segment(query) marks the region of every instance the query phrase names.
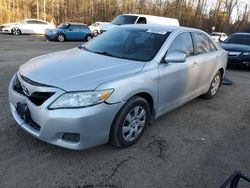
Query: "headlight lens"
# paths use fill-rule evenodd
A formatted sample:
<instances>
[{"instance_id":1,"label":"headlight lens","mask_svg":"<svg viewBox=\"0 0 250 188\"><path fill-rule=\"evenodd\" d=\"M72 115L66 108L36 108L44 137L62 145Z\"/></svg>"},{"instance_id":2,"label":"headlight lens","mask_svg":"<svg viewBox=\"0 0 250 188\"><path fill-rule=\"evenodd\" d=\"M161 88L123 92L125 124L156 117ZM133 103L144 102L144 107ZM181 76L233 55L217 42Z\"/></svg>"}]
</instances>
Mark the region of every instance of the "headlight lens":
<instances>
[{"instance_id":1,"label":"headlight lens","mask_svg":"<svg viewBox=\"0 0 250 188\"><path fill-rule=\"evenodd\" d=\"M113 89L107 89L109 90L98 91L94 91L78 92L74 92L66 93L62 95L53 102L49 107L49 109L68 108L77 108L90 106L98 104L103 102L109 98L113 91Z\"/></svg>"},{"instance_id":2,"label":"headlight lens","mask_svg":"<svg viewBox=\"0 0 250 188\"><path fill-rule=\"evenodd\" d=\"M250 56L250 52L243 52L242 55L249 56Z\"/></svg>"},{"instance_id":3,"label":"headlight lens","mask_svg":"<svg viewBox=\"0 0 250 188\"><path fill-rule=\"evenodd\" d=\"M2 29L9 30L12 28L10 26L7 26Z\"/></svg>"}]
</instances>

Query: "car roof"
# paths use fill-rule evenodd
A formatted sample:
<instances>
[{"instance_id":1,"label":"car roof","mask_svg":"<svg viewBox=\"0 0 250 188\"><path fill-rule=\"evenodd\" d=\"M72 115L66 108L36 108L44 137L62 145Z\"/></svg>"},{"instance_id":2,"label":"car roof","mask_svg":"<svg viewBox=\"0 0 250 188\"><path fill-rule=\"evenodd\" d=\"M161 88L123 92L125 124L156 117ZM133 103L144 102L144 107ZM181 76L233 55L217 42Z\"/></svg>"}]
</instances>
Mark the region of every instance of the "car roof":
<instances>
[{"instance_id":1,"label":"car roof","mask_svg":"<svg viewBox=\"0 0 250 188\"><path fill-rule=\"evenodd\" d=\"M239 33L234 33L231 35L245 35L250 36L250 33L244 32L237 32Z\"/></svg>"},{"instance_id":2,"label":"car roof","mask_svg":"<svg viewBox=\"0 0 250 188\"><path fill-rule=\"evenodd\" d=\"M126 14L122 14L120 15L132 16L136 16L141 17L139 16L144 17L162 17L162 16L149 15L143 14L134 14L124 13ZM173 19L177 19L177 18L163 17L163 18Z\"/></svg>"},{"instance_id":3,"label":"car roof","mask_svg":"<svg viewBox=\"0 0 250 188\"><path fill-rule=\"evenodd\" d=\"M26 21L40 21L48 23L48 22L43 20L37 19L23 19Z\"/></svg>"},{"instance_id":4,"label":"car roof","mask_svg":"<svg viewBox=\"0 0 250 188\"><path fill-rule=\"evenodd\" d=\"M98 23L102 24L103 23L111 23L109 22L103 22L99 21L101 22L98 21L93 23Z\"/></svg>"},{"instance_id":5,"label":"car roof","mask_svg":"<svg viewBox=\"0 0 250 188\"><path fill-rule=\"evenodd\" d=\"M213 32L210 34L225 34L227 33L221 32Z\"/></svg>"},{"instance_id":6,"label":"car roof","mask_svg":"<svg viewBox=\"0 0 250 188\"><path fill-rule=\"evenodd\" d=\"M189 31L201 31L201 30L193 28L180 26L167 26L156 24L131 24L127 25L120 26L120 27L129 28L133 28L137 29L135 28L142 29L151 29L155 31L163 32L163 31L167 32L166 31L170 32L177 31L184 31L182 30Z\"/></svg>"},{"instance_id":7,"label":"car roof","mask_svg":"<svg viewBox=\"0 0 250 188\"><path fill-rule=\"evenodd\" d=\"M87 24L80 23L74 22L64 22L65 24L76 25L87 26Z\"/></svg>"}]
</instances>

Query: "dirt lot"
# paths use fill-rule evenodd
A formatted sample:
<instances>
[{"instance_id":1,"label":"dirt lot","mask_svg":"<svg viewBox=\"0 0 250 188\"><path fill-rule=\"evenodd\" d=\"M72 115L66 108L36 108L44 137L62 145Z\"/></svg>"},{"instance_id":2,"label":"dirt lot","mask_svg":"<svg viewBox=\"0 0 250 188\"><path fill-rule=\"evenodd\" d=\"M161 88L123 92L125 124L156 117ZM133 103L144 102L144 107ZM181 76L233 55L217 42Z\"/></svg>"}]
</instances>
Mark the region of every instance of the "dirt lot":
<instances>
[{"instance_id":1,"label":"dirt lot","mask_svg":"<svg viewBox=\"0 0 250 188\"><path fill-rule=\"evenodd\" d=\"M46 144L34 138L18 127L11 115L9 109L7 89L10 78L17 70L19 66L31 58L51 52L78 46L82 42L73 42L57 43L44 41L42 37L32 36L14 36L0 34L0 187L85 187L115 187L119 188L126 187L143 187L210 188L219 187L234 170L240 170L250 176L250 75L249 71L233 69L227 71L227 77L234 82L234 86L222 86L216 98L212 100L206 100L198 98L158 119L148 128L140 141L135 145L129 148L120 150L106 144L95 148L83 151L73 151ZM250 185L242 182L239 187L250 187Z\"/></svg>"}]
</instances>

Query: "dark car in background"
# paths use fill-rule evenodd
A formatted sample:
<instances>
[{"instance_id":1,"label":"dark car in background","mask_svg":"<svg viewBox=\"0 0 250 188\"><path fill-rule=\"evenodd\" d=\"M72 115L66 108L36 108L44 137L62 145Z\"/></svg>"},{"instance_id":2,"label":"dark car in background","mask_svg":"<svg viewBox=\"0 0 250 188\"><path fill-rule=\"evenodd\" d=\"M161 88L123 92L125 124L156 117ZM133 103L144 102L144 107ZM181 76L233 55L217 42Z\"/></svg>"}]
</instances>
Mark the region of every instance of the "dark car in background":
<instances>
[{"instance_id":1,"label":"dark car in background","mask_svg":"<svg viewBox=\"0 0 250 188\"><path fill-rule=\"evenodd\" d=\"M231 64L237 65L235 64L250 66L250 33L235 33L231 35L225 40L225 41L221 43L221 47L228 52L228 62L229 66Z\"/></svg>"},{"instance_id":2,"label":"dark car in background","mask_svg":"<svg viewBox=\"0 0 250 188\"><path fill-rule=\"evenodd\" d=\"M53 29L48 29L45 31L45 35L44 35L47 40L52 40L62 42L67 40L70 41L80 41L78 40L88 41L92 39L93 37L92 33L87 24L78 23L66 22L68 23L63 23L58 26L57 28Z\"/></svg>"}]
</instances>

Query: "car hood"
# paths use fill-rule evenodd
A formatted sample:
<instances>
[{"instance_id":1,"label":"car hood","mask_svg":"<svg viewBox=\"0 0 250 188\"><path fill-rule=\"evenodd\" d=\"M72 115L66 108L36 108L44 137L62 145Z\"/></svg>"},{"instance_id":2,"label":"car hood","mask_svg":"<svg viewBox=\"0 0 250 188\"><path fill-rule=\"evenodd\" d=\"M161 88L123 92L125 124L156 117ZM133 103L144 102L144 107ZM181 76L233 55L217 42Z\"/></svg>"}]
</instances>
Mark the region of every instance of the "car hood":
<instances>
[{"instance_id":1,"label":"car hood","mask_svg":"<svg viewBox=\"0 0 250 188\"><path fill-rule=\"evenodd\" d=\"M116 27L118 26L110 23L106 23L108 24L103 24L99 27L101 27L101 30L107 31Z\"/></svg>"},{"instance_id":2,"label":"car hood","mask_svg":"<svg viewBox=\"0 0 250 188\"><path fill-rule=\"evenodd\" d=\"M35 82L56 87L60 88L67 91L93 90L101 84L109 81L140 72L144 66L145 62L141 62L122 59L115 58L85 51L81 49L77 48L73 48L73 49L57 52L32 59L25 64L22 65L19 69L19 73L23 76Z\"/></svg>"},{"instance_id":3,"label":"car hood","mask_svg":"<svg viewBox=\"0 0 250 188\"><path fill-rule=\"evenodd\" d=\"M220 44L223 49L227 51L234 51L241 52L250 51L250 46L248 45L235 44L227 43L222 43Z\"/></svg>"},{"instance_id":4,"label":"car hood","mask_svg":"<svg viewBox=\"0 0 250 188\"><path fill-rule=\"evenodd\" d=\"M53 31L60 32L64 32L64 30L62 29L57 28L55 27L56 28L51 27L46 29L45 28L45 33L48 33Z\"/></svg>"},{"instance_id":5,"label":"car hood","mask_svg":"<svg viewBox=\"0 0 250 188\"><path fill-rule=\"evenodd\" d=\"M12 22L14 23L9 23L3 24L0 26L6 27L19 24L18 22Z\"/></svg>"}]
</instances>

